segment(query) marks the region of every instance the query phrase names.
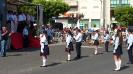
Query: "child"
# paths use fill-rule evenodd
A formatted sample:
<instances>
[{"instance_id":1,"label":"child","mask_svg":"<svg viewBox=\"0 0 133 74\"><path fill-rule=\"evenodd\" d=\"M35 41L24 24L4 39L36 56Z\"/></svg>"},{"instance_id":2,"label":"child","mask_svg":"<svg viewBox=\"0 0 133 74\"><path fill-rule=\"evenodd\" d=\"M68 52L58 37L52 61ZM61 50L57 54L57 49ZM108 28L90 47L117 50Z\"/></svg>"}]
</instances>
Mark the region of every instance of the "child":
<instances>
[{"instance_id":1,"label":"child","mask_svg":"<svg viewBox=\"0 0 133 74\"><path fill-rule=\"evenodd\" d=\"M47 32L45 31L44 30L42 34L40 34L40 40L41 50L40 55L42 58L43 64L39 67L46 67L47 56L49 55L49 50L47 38Z\"/></svg>"},{"instance_id":2,"label":"child","mask_svg":"<svg viewBox=\"0 0 133 74\"><path fill-rule=\"evenodd\" d=\"M71 50L72 52L74 48L73 47L73 43L72 42L73 40L71 31L69 31L67 32L66 41L66 49L65 50L68 54L67 62L68 61L72 60L71 59Z\"/></svg>"},{"instance_id":3,"label":"child","mask_svg":"<svg viewBox=\"0 0 133 74\"><path fill-rule=\"evenodd\" d=\"M98 30L95 31L94 40L95 50L94 54L97 55L98 53L99 40L99 37Z\"/></svg>"},{"instance_id":4,"label":"child","mask_svg":"<svg viewBox=\"0 0 133 74\"><path fill-rule=\"evenodd\" d=\"M123 52L122 51L122 43L123 41L122 34L118 29L116 36L115 37L114 46L113 55L116 67L116 68L113 70L118 71L121 69L121 63L122 61L121 56Z\"/></svg>"}]
</instances>

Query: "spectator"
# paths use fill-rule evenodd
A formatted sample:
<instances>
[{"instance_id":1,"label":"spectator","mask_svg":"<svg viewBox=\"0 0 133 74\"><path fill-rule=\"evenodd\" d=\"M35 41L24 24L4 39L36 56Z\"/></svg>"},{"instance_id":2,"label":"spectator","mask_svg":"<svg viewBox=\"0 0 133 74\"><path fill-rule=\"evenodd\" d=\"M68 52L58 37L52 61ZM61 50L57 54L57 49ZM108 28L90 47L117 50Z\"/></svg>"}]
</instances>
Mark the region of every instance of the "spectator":
<instances>
[{"instance_id":1,"label":"spectator","mask_svg":"<svg viewBox=\"0 0 133 74\"><path fill-rule=\"evenodd\" d=\"M29 41L29 33L28 26L25 26L23 30L23 34L24 42L24 46L25 48L28 47Z\"/></svg>"},{"instance_id":2,"label":"spectator","mask_svg":"<svg viewBox=\"0 0 133 74\"><path fill-rule=\"evenodd\" d=\"M2 27L2 33L1 46L1 55L2 57L6 57L6 48L8 37L8 32L7 27Z\"/></svg>"}]
</instances>

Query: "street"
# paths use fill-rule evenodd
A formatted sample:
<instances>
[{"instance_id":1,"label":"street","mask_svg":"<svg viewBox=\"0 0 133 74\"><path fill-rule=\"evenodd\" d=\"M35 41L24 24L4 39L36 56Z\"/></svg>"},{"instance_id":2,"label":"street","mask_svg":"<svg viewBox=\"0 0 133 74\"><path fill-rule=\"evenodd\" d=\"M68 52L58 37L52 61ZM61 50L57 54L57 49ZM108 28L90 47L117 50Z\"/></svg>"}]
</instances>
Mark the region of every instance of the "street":
<instances>
[{"instance_id":1,"label":"street","mask_svg":"<svg viewBox=\"0 0 133 74\"><path fill-rule=\"evenodd\" d=\"M83 45L82 48L82 58L78 60L73 60L69 62L66 62L65 60L67 56L67 55L64 50L65 46L64 43L59 43L61 44L56 44L50 45L50 55L47 62L48 67L44 68L41 68L40 65L42 64L39 50L41 49L35 49L31 48L14 51L10 51L7 53L7 57L0 57L0 74L132 74L133 72L133 65L128 65L126 64L128 59L127 53L123 47L123 53L124 51L122 58L122 70L120 71L113 71L113 70L115 66L114 64L112 52L111 52L113 48L110 45L110 52L108 53L104 52L103 46L99 46L99 53L98 55L94 55L93 53L94 51L93 46L87 46ZM76 56L75 51L72 54L72 59Z\"/></svg>"}]
</instances>

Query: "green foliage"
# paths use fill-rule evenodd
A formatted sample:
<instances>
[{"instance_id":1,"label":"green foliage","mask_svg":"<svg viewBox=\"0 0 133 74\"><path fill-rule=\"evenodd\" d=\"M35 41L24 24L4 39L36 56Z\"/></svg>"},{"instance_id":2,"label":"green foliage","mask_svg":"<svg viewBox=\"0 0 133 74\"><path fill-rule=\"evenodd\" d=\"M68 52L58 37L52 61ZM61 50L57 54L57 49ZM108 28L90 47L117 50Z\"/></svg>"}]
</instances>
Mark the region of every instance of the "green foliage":
<instances>
[{"instance_id":1,"label":"green foliage","mask_svg":"<svg viewBox=\"0 0 133 74\"><path fill-rule=\"evenodd\" d=\"M93 24L93 27L96 27L96 24Z\"/></svg>"},{"instance_id":2,"label":"green foliage","mask_svg":"<svg viewBox=\"0 0 133 74\"><path fill-rule=\"evenodd\" d=\"M27 13L31 15L35 15L36 13L35 9L37 8L34 6L26 6L22 5L24 6L19 6L18 9L19 12L22 12Z\"/></svg>"},{"instance_id":3,"label":"green foliage","mask_svg":"<svg viewBox=\"0 0 133 74\"><path fill-rule=\"evenodd\" d=\"M124 26L128 26L129 24L133 24L133 7L127 6L123 6L119 7L116 7L114 11L114 16L115 14L116 21L118 21L120 25Z\"/></svg>"},{"instance_id":4,"label":"green foliage","mask_svg":"<svg viewBox=\"0 0 133 74\"><path fill-rule=\"evenodd\" d=\"M39 4L43 5L44 9L44 14L46 18L56 17L60 14L62 14L67 11L68 11L70 7L69 6L69 5L65 3L61 0L33 0L33 3L38 4Z\"/></svg>"}]
</instances>

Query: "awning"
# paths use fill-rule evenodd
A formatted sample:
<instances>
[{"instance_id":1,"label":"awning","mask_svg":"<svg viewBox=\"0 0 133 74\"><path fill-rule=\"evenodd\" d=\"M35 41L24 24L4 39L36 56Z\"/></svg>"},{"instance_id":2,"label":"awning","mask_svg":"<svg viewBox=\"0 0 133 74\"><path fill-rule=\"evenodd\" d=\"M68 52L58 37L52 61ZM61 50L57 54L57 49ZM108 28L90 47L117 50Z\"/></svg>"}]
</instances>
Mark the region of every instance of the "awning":
<instances>
[{"instance_id":1,"label":"awning","mask_svg":"<svg viewBox=\"0 0 133 74\"><path fill-rule=\"evenodd\" d=\"M8 10L12 11L17 12L17 7L22 5L23 7L23 5L26 6L36 6L38 5L25 1L27 0L7 0L7 10Z\"/></svg>"},{"instance_id":2,"label":"awning","mask_svg":"<svg viewBox=\"0 0 133 74\"><path fill-rule=\"evenodd\" d=\"M7 0L7 4L14 5L29 5L27 6L35 5L35 4L28 2L25 0Z\"/></svg>"}]
</instances>

